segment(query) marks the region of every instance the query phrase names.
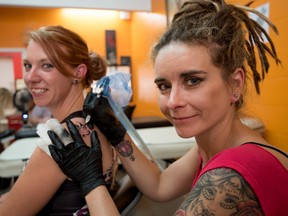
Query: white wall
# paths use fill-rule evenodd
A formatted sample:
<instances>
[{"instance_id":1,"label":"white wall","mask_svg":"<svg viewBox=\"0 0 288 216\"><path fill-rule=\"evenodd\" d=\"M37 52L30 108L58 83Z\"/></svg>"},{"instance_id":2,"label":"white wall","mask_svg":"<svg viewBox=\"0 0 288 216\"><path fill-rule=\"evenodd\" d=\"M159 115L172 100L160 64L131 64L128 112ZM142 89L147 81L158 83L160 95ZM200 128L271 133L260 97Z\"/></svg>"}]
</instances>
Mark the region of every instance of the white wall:
<instances>
[{"instance_id":1,"label":"white wall","mask_svg":"<svg viewBox=\"0 0 288 216\"><path fill-rule=\"evenodd\" d=\"M0 87L2 87L6 88L12 92L14 92L14 71L13 62L11 57L0 57Z\"/></svg>"}]
</instances>

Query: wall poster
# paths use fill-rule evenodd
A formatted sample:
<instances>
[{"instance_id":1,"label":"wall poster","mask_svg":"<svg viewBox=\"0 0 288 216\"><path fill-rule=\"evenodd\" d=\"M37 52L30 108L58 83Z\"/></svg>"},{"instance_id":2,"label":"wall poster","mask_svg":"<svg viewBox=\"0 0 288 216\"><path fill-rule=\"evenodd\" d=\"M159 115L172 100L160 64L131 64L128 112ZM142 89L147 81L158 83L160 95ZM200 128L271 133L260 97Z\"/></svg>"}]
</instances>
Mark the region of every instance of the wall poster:
<instances>
[{"instance_id":1,"label":"wall poster","mask_svg":"<svg viewBox=\"0 0 288 216\"><path fill-rule=\"evenodd\" d=\"M106 58L108 61L109 65L117 65L117 61L116 46L116 34L115 30L107 30L105 31L106 49Z\"/></svg>"}]
</instances>

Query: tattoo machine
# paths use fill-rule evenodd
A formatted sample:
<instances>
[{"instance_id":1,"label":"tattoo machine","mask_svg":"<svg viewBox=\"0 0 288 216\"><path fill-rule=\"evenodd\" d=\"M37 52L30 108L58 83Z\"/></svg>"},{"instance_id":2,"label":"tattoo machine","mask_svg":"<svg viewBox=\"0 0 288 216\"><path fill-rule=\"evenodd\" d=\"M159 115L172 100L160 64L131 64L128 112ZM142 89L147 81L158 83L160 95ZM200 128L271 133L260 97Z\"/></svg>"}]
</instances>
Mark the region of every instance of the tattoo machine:
<instances>
[{"instance_id":1,"label":"tattoo machine","mask_svg":"<svg viewBox=\"0 0 288 216\"><path fill-rule=\"evenodd\" d=\"M121 108L125 106L129 103L132 93L131 92L131 88L128 84L130 80L130 75L118 72L113 74L105 76L98 81L92 88L92 92L96 94L100 97L103 96L107 97L110 105L114 112L116 116L125 128L126 128L127 132L133 140L134 142L144 154L162 170L164 169L162 165L157 161L133 125L127 117ZM90 116L87 116L86 121L87 123L90 119ZM123 91L124 87L124 91L121 92L121 88Z\"/></svg>"}]
</instances>

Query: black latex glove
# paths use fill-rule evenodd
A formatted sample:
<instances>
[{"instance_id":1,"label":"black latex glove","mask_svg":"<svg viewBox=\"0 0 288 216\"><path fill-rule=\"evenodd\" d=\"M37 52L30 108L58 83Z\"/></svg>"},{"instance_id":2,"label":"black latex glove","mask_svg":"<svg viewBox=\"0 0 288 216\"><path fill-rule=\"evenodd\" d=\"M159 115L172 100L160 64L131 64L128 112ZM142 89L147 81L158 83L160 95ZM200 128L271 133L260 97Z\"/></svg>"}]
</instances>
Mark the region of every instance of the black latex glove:
<instances>
[{"instance_id":1,"label":"black latex glove","mask_svg":"<svg viewBox=\"0 0 288 216\"><path fill-rule=\"evenodd\" d=\"M92 93L92 91L90 91L87 96L84 103L83 110L86 116L89 115L91 116L91 120L107 138L113 146L115 146L122 141L125 135L126 131L125 127L120 122L115 115L113 110L111 107L107 98L99 94Z\"/></svg>"},{"instance_id":2,"label":"black latex glove","mask_svg":"<svg viewBox=\"0 0 288 216\"><path fill-rule=\"evenodd\" d=\"M67 125L72 138L75 142L69 143L66 147L61 140L54 131L50 130L47 132L53 144L48 146L52 157L57 163L61 169L63 173L67 175L67 176L80 184L81 191L81 195L84 197L92 190L100 185L105 185L105 182L103 176L102 159L102 155L100 143L96 131L91 132L91 148L85 144L75 125L68 119Z\"/></svg>"}]
</instances>

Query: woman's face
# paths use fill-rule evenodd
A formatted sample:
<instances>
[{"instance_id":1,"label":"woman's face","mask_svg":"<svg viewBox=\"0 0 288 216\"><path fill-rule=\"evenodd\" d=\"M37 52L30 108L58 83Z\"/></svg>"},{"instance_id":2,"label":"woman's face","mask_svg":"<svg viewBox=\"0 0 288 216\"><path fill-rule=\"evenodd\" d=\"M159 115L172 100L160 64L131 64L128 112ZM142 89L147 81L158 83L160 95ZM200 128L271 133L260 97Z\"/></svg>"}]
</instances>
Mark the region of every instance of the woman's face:
<instances>
[{"instance_id":1,"label":"woman's face","mask_svg":"<svg viewBox=\"0 0 288 216\"><path fill-rule=\"evenodd\" d=\"M35 104L39 106L44 106L52 110L61 104L67 96L70 90L72 81L72 77L66 77L55 68L40 45L32 40L29 44L26 51L26 57L24 60L25 73L24 74L24 80L30 93L32 94Z\"/></svg>"},{"instance_id":2,"label":"woman's face","mask_svg":"<svg viewBox=\"0 0 288 216\"><path fill-rule=\"evenodd\" d=\"M191 46L180 43L172 43L162 48L155 60L155 65L156 77L155 82L159 90L159 100L160 108L163 113L174 125L179 136L186 138L203 134L207 131L212 131L215 126L224 125L225 119L229 118L229 112L231 115L232 106L230 106L231 100L232 90L224 80L221 75L221 69L213 65L209 54L207 48L200 46Z\"/></svg>"}]
</instances>

